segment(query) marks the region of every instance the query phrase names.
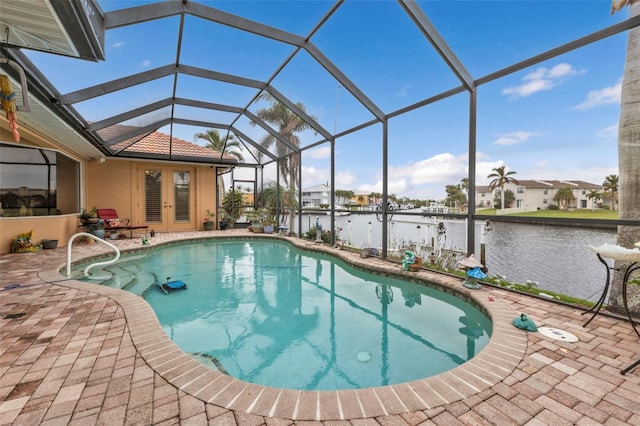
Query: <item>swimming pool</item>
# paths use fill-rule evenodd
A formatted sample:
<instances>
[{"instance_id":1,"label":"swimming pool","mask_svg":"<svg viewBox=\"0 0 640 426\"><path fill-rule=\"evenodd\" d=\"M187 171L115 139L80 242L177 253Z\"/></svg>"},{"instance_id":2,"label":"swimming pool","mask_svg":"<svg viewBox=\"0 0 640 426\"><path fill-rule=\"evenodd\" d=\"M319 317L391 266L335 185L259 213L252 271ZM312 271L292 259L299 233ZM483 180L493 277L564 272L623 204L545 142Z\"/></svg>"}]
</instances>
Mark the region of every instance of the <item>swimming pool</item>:
<instances>
[{"instance_id":1,"label":"swimming pool","mask_svg":"<svg viewBox=\"0 0 640 426\"><path fill-rule=\"evenodd\" d=\"M432 288L358 270L333 257L301 250L281 241L218 240L155 249L133 258L125 256L122 262L94 275L115 272L113 280L119 287L124 282L133 282L138 291L144 287L144 296L153 308L165 331L182 349L206 364L241 380L275 387L306 390L349 389L394 384L439 374L465 362L479 352L487 343L491 332L490 320L473 306L455 297ZM169 276L187 283L189 289L165 295L151 284L140 284L145 276L162 283ZM139 276L139 280L123 279L127 273Z\"/></svg>"}]
</instances>

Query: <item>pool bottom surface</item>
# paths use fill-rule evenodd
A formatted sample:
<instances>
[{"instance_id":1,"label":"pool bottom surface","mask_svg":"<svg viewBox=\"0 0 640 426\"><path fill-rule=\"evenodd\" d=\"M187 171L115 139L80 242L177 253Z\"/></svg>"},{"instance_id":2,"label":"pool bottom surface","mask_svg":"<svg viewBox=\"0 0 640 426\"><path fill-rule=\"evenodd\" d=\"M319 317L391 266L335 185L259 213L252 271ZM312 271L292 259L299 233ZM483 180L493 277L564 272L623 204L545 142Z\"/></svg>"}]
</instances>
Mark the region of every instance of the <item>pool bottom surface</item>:
<instances>
[{"instance_id":1,"label":"pool bottom surface","mask_svg":"<svg viewBox=\"0 0 640 426\"><path fill-rule=\"evenodd\" d=\"M249 242L225 241L175 246L153 250L145 256L135 254L130 260L124 255L122 262L95 272L99 275L114 272L113 281L119 283L135 269L140 276L155 275L187 283L187 289L163 291L154 285L144 293L168 336L182 349L204 364L244 381L274 387L301 390L323 390L354 389L401 383L438 374L456 367L474 357L489 341L491 321L475 307L447 293L423 285L355 270L336 258L301 250L280 241L257 240Z\"/></svg>"}]
</instances>

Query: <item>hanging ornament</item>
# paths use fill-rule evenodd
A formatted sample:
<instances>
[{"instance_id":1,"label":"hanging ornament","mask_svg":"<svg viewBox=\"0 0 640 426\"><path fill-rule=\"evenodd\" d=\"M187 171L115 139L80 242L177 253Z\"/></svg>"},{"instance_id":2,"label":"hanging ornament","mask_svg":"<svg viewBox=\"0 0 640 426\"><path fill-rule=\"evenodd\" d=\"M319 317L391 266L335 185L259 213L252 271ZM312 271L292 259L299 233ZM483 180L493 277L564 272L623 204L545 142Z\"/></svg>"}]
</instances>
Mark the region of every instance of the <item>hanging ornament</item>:
<instances>
[{"instance_id":1,"label":"hanging ornament","mask_svg":"<svg viewBox=\"0 0 640 426\"><path fill-rule=\"evenodd\" d=\"M18 126L16 112L16 105L15 101L16 95L11 86L11 83L8 76L0 74L0 106L5 110L9 125L12 130L13 137L16 142L20 142L20 135L18 131Z\"/></svg>"}]
</instances>

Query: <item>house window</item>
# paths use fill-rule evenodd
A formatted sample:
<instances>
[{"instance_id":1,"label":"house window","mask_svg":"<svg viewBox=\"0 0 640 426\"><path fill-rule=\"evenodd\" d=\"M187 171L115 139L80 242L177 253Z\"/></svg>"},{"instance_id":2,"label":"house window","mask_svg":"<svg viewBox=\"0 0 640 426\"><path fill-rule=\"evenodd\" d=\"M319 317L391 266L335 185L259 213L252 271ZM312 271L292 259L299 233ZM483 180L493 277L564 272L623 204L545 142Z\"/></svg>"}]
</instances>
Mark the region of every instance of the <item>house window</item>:
<instances>
[{"instance_id":1,"label":"house window","mask_svg":"<svg viewBox=\"0 0 640 426\"><path fill-rule=\"evenodd\" d=\"M584 188L582 191L582 195L585 195L586 194L586 190Z\"/></svg>"},{"instance_id":2,"label":"house window","mask_svg":"<svg viewBox=\"0 0 640 426\"><path fill-rule=\"evenodd\" d=\"M524 193L524 188L519 187L518 189L517 187L517 193L521 194Z\"/></svg>"},{"instance_id":3,"label":"house window","mask_svg":"<svg viewBox=\"0 0 640 426\"><path fill-rule=\"evenodd\" d=\"M547 204L547 199L543 199L543 204Z\"/></svg>"},{"instance_id":4,"label":"house window","mask_svg":"<svg viewBox=\"0 0 640 426\"><path fill-rule=\"evenodd\" d=\"M79 195L80 191L80 166L78 162L58 152L50 150L5 144L0 144L0 216L6 217L29 216L44 216L75 213L80 211Z\"/></svg>"},{"instance_id":5,"label":"house window","mask_svg":"<svg viewBox=\"0 0 640 426\"><path fill-rule=\"evenodd\" d=\"M548 189L544 189L543 192L544 195L547 195L548 193Z\"/></svg>"},{"instance_id":6,"label":"house window","mask_svg":"<svg viewBox=\"0 0 640 426\"><path fill-rule=\"evenodd\" d=\"M580 203L582 209L587 208L587 200L580 200Z\"/></svg>"},{"instance_id":7,"label":"house window","mask_svg":"<svg viewBox=\"0 0 640 426\"><path fill-rule=\"evenodd\" d=\"M485 197L485 193L483 192L481 192L480 195L481 197Z\"/></svg>"}]
</instances>

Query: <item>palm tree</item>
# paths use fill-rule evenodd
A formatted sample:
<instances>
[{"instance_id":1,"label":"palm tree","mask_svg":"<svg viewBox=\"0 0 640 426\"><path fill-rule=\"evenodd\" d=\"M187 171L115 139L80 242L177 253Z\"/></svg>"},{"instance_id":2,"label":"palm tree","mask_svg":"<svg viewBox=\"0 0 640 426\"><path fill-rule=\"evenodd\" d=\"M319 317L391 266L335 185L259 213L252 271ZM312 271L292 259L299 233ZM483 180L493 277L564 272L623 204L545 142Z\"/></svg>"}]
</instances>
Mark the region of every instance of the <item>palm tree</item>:
<instances>
[{"instance_id":1,"label":"palm tree","mask_svg":"<svg viewBox=\"0 0 640 426\"><path fill-rule=\"evenodd\" d=\"M294 192L280 186L278 187L275 181L269 181L265 186L262 193L262 199L265 207L269 208L272 212L276 212L276 205L281 209L280 224L285 224L287 215L286 214L287 210L292 211L298 208L297 198L293 196Z\"/></svg>"},{"instance_id":2,"label":"palm tree","mask_svg":"<svg viewBox=\"0 0 640 426\"><path fill-rule=\"evenodd\" d=\"M640 57L637 53L640 48L640 27L634 27L628 31L626 59L624 66L621 93L621 104L618 131L618 155L620 183L619 190L619 218L625 220L632 220L640 217L640 179L638 175L637 168L640 163L640 137L637 130L640 126ZM624 247L633 247L635 242L640 241L640 227L628 226L618 226L617 235L617 244ZM619 309L622 305L621 301L623 273L619 272L622 268L617 265L608 304ZM628 4L630 18L634 18L640 15L640 0L624 0L612 3L612 13ZM638 286L629 286L630 299L638 294ZM640 312L640 305L636 304L633 310L636 313ZM614 193L618 193L617 184Z\"/></svg>"},{"instance_id":3,"label":"palm tree","mask_svg":"<svg viewBox=\"0 0 640 426\"><path fill-rule=\"evenodd\" d=\"M566 186L559 189L554 196L553 199L556 203L564 208L564 210L568 210L569 206L570 206L572 201L576 198L573 193L573 191L570 187Z\"/></svg>"},{"instance_id":4,"label":"palm tree","mask_svg":"<svg viewBox=\"0 0 640 426\"><path fill-rule=\"evenodd\" d=\"M269 108L261 108L256 112L256 116L265 122L274 126L280 135L296 147L300 145L299 133L313 128L309 124L297 115L292 112L289 108L267 93L263 92L258 99L264 100L270 103ZM260 143L264 148L268 149L275 143L278 168L285 184L288 185L289 197L295 197L295 191L299 182L297 178L300 165L300 152L291 152L291 149L284 144L278 141L276 137L268 133L262 139ZM299 102L295 104L300 110L305 111L304 105ZM261 159L262 154L258 152L258 159ZM293 221L293 210L291 210L291 220ZM252 121L251 125L256 125Z\"/></svg>"},{"instance_id":5,"label":"palm tree","mask_svg":"<svg viewBox=\"0 0 640 426\"><path fill-rule=\"evenodd\" d=\"M603 188L605 191L606 196L611 197L612 210L615 210L615 204L617 200L618 196L619 186L619 179L618 175L608 175L605 179L603 184Z\"/></svg>"},{"instance_id":6,"label":"palm tree","mask_svg":"<svg viewBox=\"0 0 640 426\"><path fill-rule=\"evenodd\" d=\"M514 171L506 171L506 166L503 165L499 167L493 168L493 172L486 177L493 178L489 185L491 192L496 188L500 188L501 196L501 209L504 209L504 188L505 184L511 183L518 184L518 181L510 176L517 173Z\"/></svg>"},{"instance_id":7,"label":"palm tree","mask_svg":"<svg viewBox=\"0 0 640 426\"><path fill-rule=\"evenodd\" d=\"M313 129L310 125L284 105L267 93L262 93L259 98L268 101L271 105L267 108L261 108L256 112L256 116L265 122L270 124L277 128L278 133L296 147L300 145L300 141L297 134L306 130ZM278 167L285 184L291 184L290 186L294 191L297 186L297 177L300 160L300 153L291 153L291 149L284 144L277 141L276 137L270 134L266 134L262 139L260 143L264 148L268 149L275 144L276 148L276 154L278 158ZM299 102L295 104L300 110L305 111L304 105ZM251 125L256 125L252 121ZM261 158L260 152L258 157Z\"/></svg>"},{"instance_id":8,"label":"palm tree","mask_svg":"<svg viewBox=\"0 0 640 426\"><path fill-rule=\"evenodd\" d=\"M592 190L588 190L590 191L586 194L586 198L591 200L592 202L592 209L593 211L597 202L597 201L603 198L603 193L596 189Z\"/></svg>"},{"instance_id":9,"label":"palm tree","mask_svg":"<svg viewBox=\"0 0 640 426\"><path fill-rule=\"evenodd\" d=\"M194 136L196 140L200 139L204 140L208 143L204 147L219 152L226 155L230 155L235 157L240 161L244 160L243 154L235 148L241 149L241 145L239 141L235 139L234 135L228 134L224 137L221 136L219 131L214 129L210 129L203 133L196 133Z\"/></svg>"},{"instance_id":10,"label":"palm tree","mask_svg":"<svg viewBox=\"0 0 640 426\"><path fill-rule=\"evenodd\" d=\"M461 182L459 185L461 190L468 196L469 183L469 179L467 178L463 178L462 180L461 178Z\"/></svg>"}]
</instances>

